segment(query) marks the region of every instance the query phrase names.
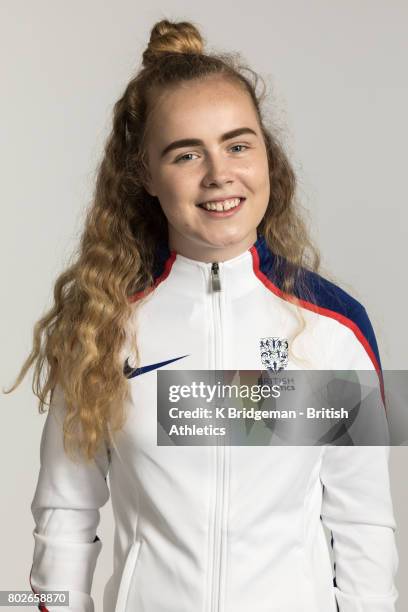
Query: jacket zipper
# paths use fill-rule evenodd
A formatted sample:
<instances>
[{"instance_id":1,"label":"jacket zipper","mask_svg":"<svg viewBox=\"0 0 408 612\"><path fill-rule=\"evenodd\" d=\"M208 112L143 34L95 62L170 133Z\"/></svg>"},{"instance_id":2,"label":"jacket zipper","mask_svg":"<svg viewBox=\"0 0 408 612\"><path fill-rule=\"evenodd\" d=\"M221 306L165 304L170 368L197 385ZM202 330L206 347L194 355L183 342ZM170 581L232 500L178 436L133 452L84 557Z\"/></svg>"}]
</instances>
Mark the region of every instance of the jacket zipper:
<instances>
[{"instance_id":1,"label":"jacket zipper","mask_svg":"<svg viewBox=\"0 0 408 612\"><path fill-rule=\"evenodd\" d=\"M211 268L211 283L213 292L216 291L221 291L221 285L219 273L219 266L218 262L213 262Z\"/></svg>"},{"instance_id":2,"label":"jacket zipper","mask_svg":"<svg viewBox=\"0 0 408 612\"><path fill-rule=\"evenodd\" d=\"M217 444L215 449L216 455L216 460L215 485L216 489L215 498L214 538L213 561L211 602L210 607L211 612L220 612L220 599L221 581L220 577L222 548L222 522L224 507L224 477L225 447L217 440ZM215 261L211 266L212 306L213 312L214 346L214 370L221 369L221 356L218 352L222 347L221 341L222 337L221 320L221 281L219 271L219 264Z\"/></svg>"}]
</instances>

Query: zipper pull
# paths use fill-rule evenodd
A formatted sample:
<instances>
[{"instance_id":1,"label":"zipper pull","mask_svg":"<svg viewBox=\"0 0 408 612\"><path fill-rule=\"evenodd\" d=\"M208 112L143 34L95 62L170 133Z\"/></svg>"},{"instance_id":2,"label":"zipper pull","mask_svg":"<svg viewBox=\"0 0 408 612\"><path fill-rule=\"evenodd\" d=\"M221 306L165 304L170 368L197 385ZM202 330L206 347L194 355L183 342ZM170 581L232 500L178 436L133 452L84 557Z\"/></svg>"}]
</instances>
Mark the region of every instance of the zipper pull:
<instances>
[{"instance_id":1,"label":"zipper pull","mask_svg":"<svg viewBox=\"0 0 408 612\"><path fill-rule=\"evenodd\" d=\"M219 266L218 262L213 262L211 268L211 276L212 290L215 291L221 291L221 286L219 272Z\"/></svg>"}]
</instances>

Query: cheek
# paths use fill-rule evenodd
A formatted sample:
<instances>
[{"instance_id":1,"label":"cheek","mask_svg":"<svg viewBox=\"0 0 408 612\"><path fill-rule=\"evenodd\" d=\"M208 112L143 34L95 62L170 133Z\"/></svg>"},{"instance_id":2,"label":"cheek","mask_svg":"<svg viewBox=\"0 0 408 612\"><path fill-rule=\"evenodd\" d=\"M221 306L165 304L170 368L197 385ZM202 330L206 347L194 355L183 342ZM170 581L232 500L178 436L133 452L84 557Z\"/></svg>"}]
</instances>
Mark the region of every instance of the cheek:
<instances>
[{"instance_id":1,"label":"cheek","mask_svg":"<svg viewBox=\"0 0 408 612\"><path fill-rule=\"evenodd\" d=\"M265 204L265 208L266 208L270 195L270 182L269 169L267 164L262 166L257 176L257 181L258 189L262 198L266 200Z\"/></svg>"},{"instance_id":2,"label":"cheek","mask_svg":"<svg viewBox=\"0 0 408 612\"><path fill-rule=\"evenodd\" d=\"M197 179L184 173L182 178L180 174L175 177L173 173L169 173L162 178L159 190L159 198L163 211L167 217L177 218L181 218L188 215L194 205L197 189Z\"/></svg>"},{"instance_id":3,"label":"cheek","mask_svg":"<svg viewBox=\"0 0 408 612\"><path fill-rule=\"evenodd\" d=\"M179 201L175 199L173 200L166 199L161 202L161 206L164 213L169 223L180 226L188 224L191 215L194 211L191 206L185 205L181 205Z\"/></svg>"},{"instance_id":4,"label":"cheek","mask_svg":"<svg viewBox=\"0 0 408 612\"><path fill-rule=\"evenodd\" d=\"M269 169L267 160L266 156L262 155L258 161L259 162L253 166L258 169L256 173L258 181L260 185L269 185Z\"/></svg>"},{"instance_id":5,"label":"cheek","mask_svg":"<svg viewBox=\"0 0 408 612\"><path fill-rule=\"evenodd\" d=\"M241 175L254 189L264 189L269 183L269 169L267 159L263 153L259 152L251 159L250 163L246 162L240 169Z\"/></svg>"}]
</instances>

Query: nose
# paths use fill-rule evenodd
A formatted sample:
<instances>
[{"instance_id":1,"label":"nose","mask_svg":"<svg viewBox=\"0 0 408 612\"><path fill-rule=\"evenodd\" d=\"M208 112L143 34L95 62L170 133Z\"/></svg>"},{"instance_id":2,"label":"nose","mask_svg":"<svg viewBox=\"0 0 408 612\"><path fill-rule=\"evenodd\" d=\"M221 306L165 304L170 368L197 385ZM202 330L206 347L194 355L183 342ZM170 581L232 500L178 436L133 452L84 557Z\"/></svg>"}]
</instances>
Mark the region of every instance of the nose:
<instances>
[{"instance_id":1,"label":"nose","mask_svg":"<svg viewBox=\"0 0 408 612\"><path fill-rule=\"evenodd\" d=\"M232 169L228 164L228 160L224 160L219 156L214 155L208 157L207 170L203 179L203 183L205 186L218 185L225 183L232 182L233 180Z\"/></svg>"}]
</instances>

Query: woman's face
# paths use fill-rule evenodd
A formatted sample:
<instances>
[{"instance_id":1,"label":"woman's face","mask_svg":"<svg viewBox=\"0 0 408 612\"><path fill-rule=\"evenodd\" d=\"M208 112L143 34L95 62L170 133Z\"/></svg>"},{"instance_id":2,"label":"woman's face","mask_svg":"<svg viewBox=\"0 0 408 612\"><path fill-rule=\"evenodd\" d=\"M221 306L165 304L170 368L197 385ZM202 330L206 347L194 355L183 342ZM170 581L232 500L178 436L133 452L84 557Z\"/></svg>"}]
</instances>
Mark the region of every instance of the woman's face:
<instances>
[{"instance_id":1,"label":"woman's face","mask_svg":"<svg viewBox=\"0 0 408 612\"><path fill-rule=\"evenodd\" d=\"M150 120L146 146L150 176L146 188L150 194L157 197L168 222L170 248L187 257L207 262L227 260L247 250L257 239L256 229L263 217L268 204L270 192L269 174L266 150L254 107L248 94L228 81L212 77L203 82L190 82L161 94L155 101ZM245 199L235 208L227 209L231 202L221 211L205 210L199 203L230 199L236 196Z\"/></svg>"}]
</instances>

